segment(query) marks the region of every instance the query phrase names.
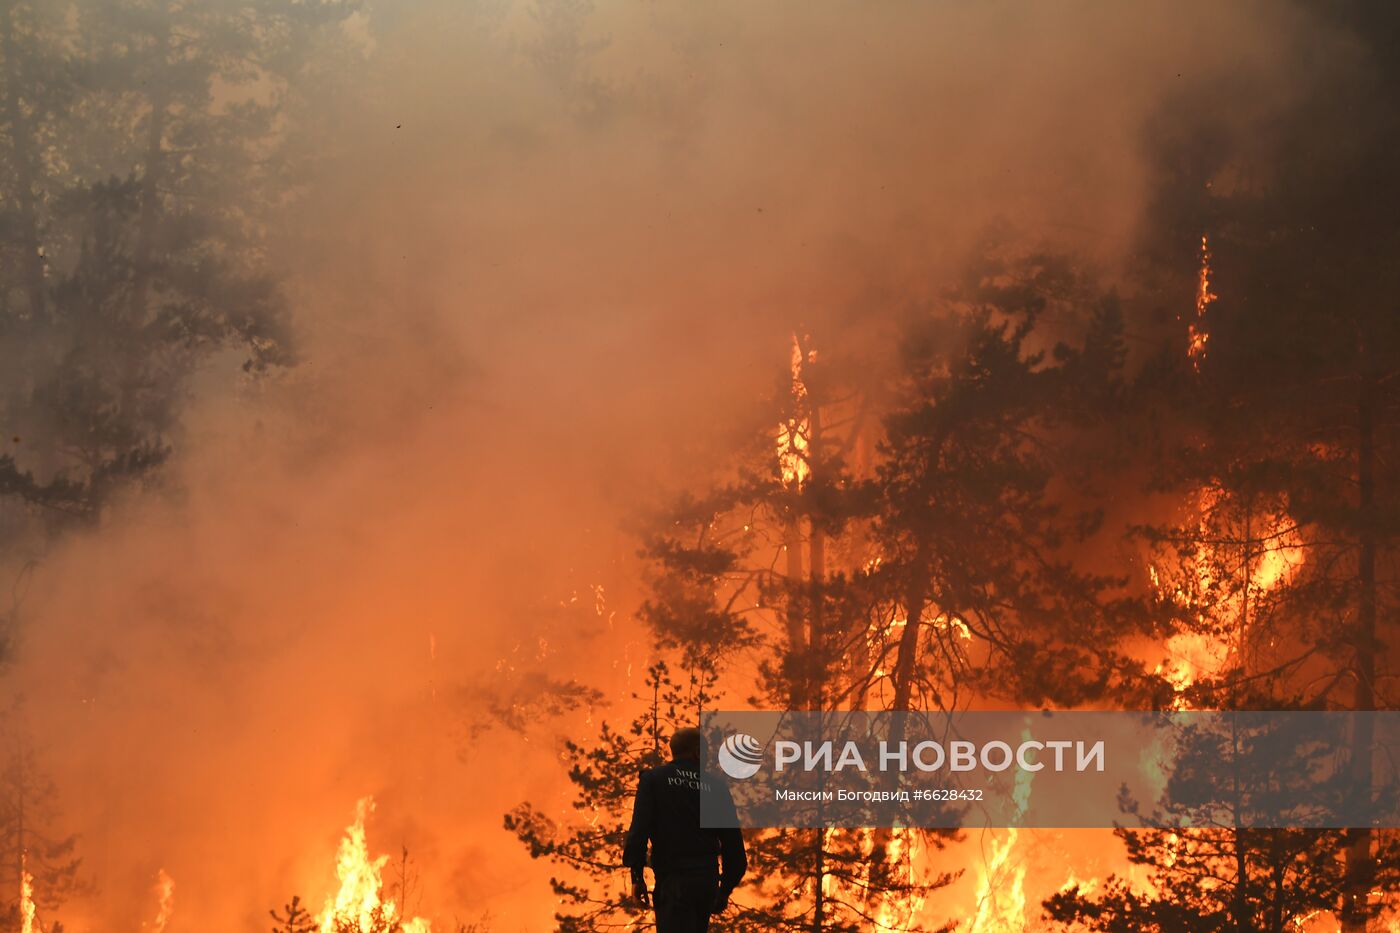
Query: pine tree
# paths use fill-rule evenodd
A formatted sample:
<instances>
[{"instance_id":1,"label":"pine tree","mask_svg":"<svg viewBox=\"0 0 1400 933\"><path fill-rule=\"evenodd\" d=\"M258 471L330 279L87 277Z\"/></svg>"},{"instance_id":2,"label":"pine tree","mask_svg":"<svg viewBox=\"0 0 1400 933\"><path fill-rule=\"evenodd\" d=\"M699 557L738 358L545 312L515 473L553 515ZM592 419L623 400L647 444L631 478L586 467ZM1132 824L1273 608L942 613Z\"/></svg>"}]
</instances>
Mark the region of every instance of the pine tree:
<instances>
[{"instance_id":1,"label":"pine tree","mask_svg":"<svg viewBox=\"0 0 1400 933\"><path fill-rule=\"evenodd\" d=\"M283 908L281 914L275 909L269 911L270 916L278 925L272 929L272 933L311 933L319 927L314 917L302 907L298 896L293 896L292 900Z\"/></svg>"},{"instance_id":2,"label":"pine tree","mask_svg":"<svg viewBox=\"0 0 1400 933\"><path fill-rule=\"evenodd\" d=\"M0 865L5 866L7 901L18 902L22 876L32 877L33 901L41 917L51 917L79 888L82 882L79 873L81 861L77 854L78 836L60 831L61 819L56 785L44 771L34 750L18 726L7 723L7 758L0 772Z\"/></svg>"},{"instance_id":3,"label":"pine tree","mask_svg":"<svg viewBox=\"0 0 1400 933\"><path fill-rule=\"evenodd\" d=\"M1064 257L1037 254L1004 256L994 249L970 270L969 281L944 304L914 316L905 326L896 406L885 419L885 437L873 486L876 500L873 533L880 557L870 583L893 608L879 650L887 676L881 685L888 709L952 709L992 695L1036 704L1073 705L1139 685L1120 646L1135 633L1139 618L1122 610L1121 579L1080 567L1075 554L1103 521L1098 502L1075 494L1080 435L1101 417L1122 363L1120 315L1111 297L1095 295L1073 275ZM1046 333L1049 311L1077 316L1084 335L1075 347Z\"/></svg>"},{"instance_id":4,"label":"pine tree","mask_svg":"<svg viewBox=\"0 0 1400 933\"><path fill-rule=\"evenodd\" d=\"M543 858L577 876L551 878L551 886L569 911L555 915L562 931L596 930L635 922L645 913L628 898L620 870L623 840L630 821L631 801L640 771L664 763L666 742L675 729L695 724L698 712L712 697L713 675L693 670L681 684L674 680L667 665L659 661L648 670L645 682L647 693L633 695L641 710L622 731L603 721L597 741L587 745L566 740L563 751L575 794L574 807L582 816L582 826L560 826L555 820L526 802L507 814L504 825L525 844L533 858Z\"/></svg>"},{"instance_id":5,"label":"pine tree","mask_svg":"<svg viewBox=\"0 0 1400 933\"><path fill-rule=\"evenodd\" d=\"M293 182L285 152L286 117L319 36L351 11L348 3L301 4L269 0L235 11L214 3L169 4L158 0L123 0L117 3L76 3L61 12L38 3L8 2L0 11L0 116L8 131L0 168L0 253L20 284L0 297L0 350L7 362L0 386L0 409L9 442L0 454L0 493L45 509L50 518L93 517L112 491L153 474L172 450L188 380L197 367L224 350L241 350L248 374L293 362L285 299L266 251L269 213L284 206Z\"/></svg>"}]
</instances>

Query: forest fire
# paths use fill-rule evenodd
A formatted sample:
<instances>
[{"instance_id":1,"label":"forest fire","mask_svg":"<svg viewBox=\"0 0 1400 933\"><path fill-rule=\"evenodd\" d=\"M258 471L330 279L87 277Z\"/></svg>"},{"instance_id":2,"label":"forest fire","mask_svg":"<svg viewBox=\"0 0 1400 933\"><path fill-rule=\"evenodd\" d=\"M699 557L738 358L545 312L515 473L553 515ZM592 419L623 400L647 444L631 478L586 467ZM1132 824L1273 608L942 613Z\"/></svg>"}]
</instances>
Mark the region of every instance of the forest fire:
<instances>
[{"instance_id":1,"label":"forest fire","mask_svg":"<svg viewBox=\"0 0 1400 933\"><path fill-rule=\"evenodd\" d=\"M647 772L670 764L668 739L722 710L875 721L988 713L1104 716L1135 736L1136 712L1394 713L1400 670L1400 332L1395 315L1400 6L1319 0L1255 4L914 4L395 0L8 0L0 5L0 857L9 877L2 933L246 930L316 933L666 929L620 862ZM1016 815L987 801L872 820L748 821L746 871L712 929L993 933L1400 932L1400 818L1244 827L1250 774L1232 808L1208 822L1169 794L1246 744L1212 757L1164 740L1131 757L1155 767L1141 788L1087 777L1066 796L1096 818L1049 804L1050 774ZM1392 797L1361 725L1334 756L1363 804ZM1278 739L1305 764L1307 734L1290 726ZM904 793L872 773L869 794Z\"/></svg>"}]
</instances>

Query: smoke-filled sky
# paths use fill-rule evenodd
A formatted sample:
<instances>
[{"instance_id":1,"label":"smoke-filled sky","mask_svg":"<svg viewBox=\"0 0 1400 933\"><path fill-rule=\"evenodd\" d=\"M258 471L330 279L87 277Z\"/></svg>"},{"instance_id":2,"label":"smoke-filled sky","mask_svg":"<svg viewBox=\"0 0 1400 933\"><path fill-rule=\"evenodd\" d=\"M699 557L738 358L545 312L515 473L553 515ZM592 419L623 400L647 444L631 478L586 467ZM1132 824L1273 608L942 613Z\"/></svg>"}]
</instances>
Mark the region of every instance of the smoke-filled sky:
<instances>
[{"instance_id":1,"label":"smoke-filled sky","mask_svg":"<svg viewBox=\"0 0 1400 933\"><path fill-rule=\"evenodd\" d=\"M293 295L300 364L255 383L221 360L198 377L163 488L128 494L92 529L61 542L37 569L23 603L20 643L6 682L61 794L66 826L79 833L90 890L61 913L71 929L135 930L156 913L151 884L162 867L177 883L174 929L254 929L295 892L318 906L331 887L334 846L361 795L379 800L370 841L381 852L408 846L421 873L419 912L444 922L490 915L496 930L545 930L553 910L547 875L502 828L502 813L526 798L558 811L566 805L557 736L586 734L610 709L603 705L536 722L523 734L489 724L488 708L527 698L541 675L596 687L618 707L649 661L648 641L634 619L637 540L629 532L644 510L709 472L726 441L751 425L785 366L793 329L875 345L890 315L940 290L970 243L994 222L1083 255L1110 277L1131 252L1149 178L1143 133L1169 97L1191 93L1243 129L1284 107L1310 75L1289 66L1298 42L1347 48L1280 3L601 3L586 16L576 62L552 33L575 6L375 2L345 30L350 49L299 107L291 139L309 168L305 187L276 221L273 258Z\"/></svg>"}]
</instances>

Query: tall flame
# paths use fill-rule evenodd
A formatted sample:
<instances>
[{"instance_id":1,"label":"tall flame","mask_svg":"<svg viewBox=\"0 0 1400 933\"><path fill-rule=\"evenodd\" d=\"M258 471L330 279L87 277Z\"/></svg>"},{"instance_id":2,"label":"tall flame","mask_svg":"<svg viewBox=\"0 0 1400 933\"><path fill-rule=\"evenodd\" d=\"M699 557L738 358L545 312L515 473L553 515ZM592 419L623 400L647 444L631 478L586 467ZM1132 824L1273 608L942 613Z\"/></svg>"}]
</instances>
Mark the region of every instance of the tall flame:
<instances>
[{"instance_id":1,"label":"tall flame","mask_svg":"<svg viewBox=\"0 0 1400 933\"><path fill-rule=\"evenodd\" d=\"M993 839L990 855L980 868L975 912L969 922L968 933L990 933L994 931L1020 931L1025 929L1026 894L1024 885L1027 869L1025 858L1013 858L1021 833L1017 827L1010 827L1000 840ZM1033 772L1022 770L1016 774L1012 794L1018 815L1023 814L1029 806ZM1032 736L1028 726L1022 733L1022 741L1030 740Z\"/></svg>"},{"instance_id":2,"label":"tall flame","mask_svg":"<svg viewBox=\"0 0 1400 933\"><path fill-rule=\"evenodd\" d=\"M365 824L367 816L374 811L373 797L364 797L357 802L355 820L347 829L338 849L336 870L340 885L338 893L328 898L319 919L319 933L373 933L377 931L391 929L405 933L430 933L430 922L418 917L399 923L400 908L394 901L381 898L382 870L388 859L387 854L371 859L366 841Z\"/></svg>"},{"instance_id":3,"label":"tall flame","mask_svg":"<svg viewBox=\"0 0 1400 933\"><path fill-rule=\"evenodd\" d=\"M915 831L904 828L894 828L889 831L886 856L890 864L897 866L901 881L912 886L920 883L925 857L918 844L919 838ZM916 893L908 893L897 896L886 896L873 917L876 928L894 930L914 929L918 917L925 907L926 897ZM873 840L875 834L869 834Z\"/></svg>"},{"instance_id":4,"label":"tall flame","mask_svg":"<svg viewBox=\"0 0 1400 933\"><path fill-rule=\"evenodd\" d=\"M979 880L973 916L969 920L968 933L992 933L996 931L1022 931L1025 927L1026 897L1024 887L1026 868L1024 861L1011 859L1021 832L1013 826L999 839L993 838L990 853L979 869Z\"/></svg>"},{"instance_id":5,"label":"tall flame","mask_svg":"<svg viewBox=\"0 0 1400 933\"><path fill-rule=\"evenodd\" d=\"M41 927L36 923L36 908L34 900L33 883L33 876L27 871L27 855L22 852L21 858L19 911L21 923L21 933L42 933Z\"/></svg>"},{"instance_id":6,"label":"tall flame","mask_svg":"<svg viewBox=\"0 0 1400 933\"><path fill-rule=\"evenodd\" d=\"M157 933L162 933L166 928L173 913L175 884L173 879L163 868L158 871L155 888L158 902L158 912L152 928Z\"/></svg>"},{"instance_id":7,"label":"tall flame","mask_svg":"<svg viewBox=\"0 0 1400 933\"><path fill-rule=\"evenodd\" d=\"M802 375L804 354L797 336L793 333L790 360L793 415L779 425L777 440L777 454L783 486L800 488L812 474L808 458L811 423L806 411L807 390Z\"/></svg>"},{"instance_id":8,"label":"tall flame","mask_svg":"<svg viewBox=\"0 0 1400 933\"><path fill-rule=\"evenodd\" d=\"M1195 304L1195 320L1188 324L1188 345L1187 352L1194 368L1199 370L1200 362L1205 356L1210 335L1204 320L1208 307L1218 297L1211 289L1211 255L1207 236L1203 234L1201 238L1200 253L1200 263Z\"/></svg>"}]
</instances>

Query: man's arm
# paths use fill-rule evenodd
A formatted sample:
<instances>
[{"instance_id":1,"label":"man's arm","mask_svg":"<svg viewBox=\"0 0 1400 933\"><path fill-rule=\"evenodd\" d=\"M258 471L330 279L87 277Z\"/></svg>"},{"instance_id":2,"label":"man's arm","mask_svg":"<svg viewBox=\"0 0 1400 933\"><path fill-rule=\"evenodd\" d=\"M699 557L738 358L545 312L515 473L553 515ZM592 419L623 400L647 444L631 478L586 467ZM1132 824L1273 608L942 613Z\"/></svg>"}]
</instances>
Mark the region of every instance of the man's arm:
<instances>
[{"instance_id":1,"label":"man's arm","mask_svg":"<svg viewBox=\"0 0 1400 933\"><path fill-rule=\"evenodd\" d=\"M648 843L654 832L656 820L656 805L654 793L648 773L644 771L639 777L630 826L626 838L623 854L623 863L631 872L634 896L645 906L649 903L643 871L646 861Z\"/></svg>"},{"instance_id":2,"label":"man's arm","mask_svg":"<svg viewBox=\"0 0 1400 933\"><path fill-rule=\"evenodd\" d=\"M725 822L729 826L718 830L722 863L721 886L722 897L727 900L728 894L739 884L747 870L747 859L745 845L734 803L727 783L721 782L722 795L721 802L725 810Z\"/></svg>"},{"instance_id":3,"label":"man's arm","mask_svg":"<svg viewBox=\"0 0 1400 933\"><path fill-rule=\"evenodd\" d=\"M727 893L737 887L747 870L747 860L744 840L740 829L732 828L720 830L722 867L721 886Z\"/></svg>"}]
</instances>

